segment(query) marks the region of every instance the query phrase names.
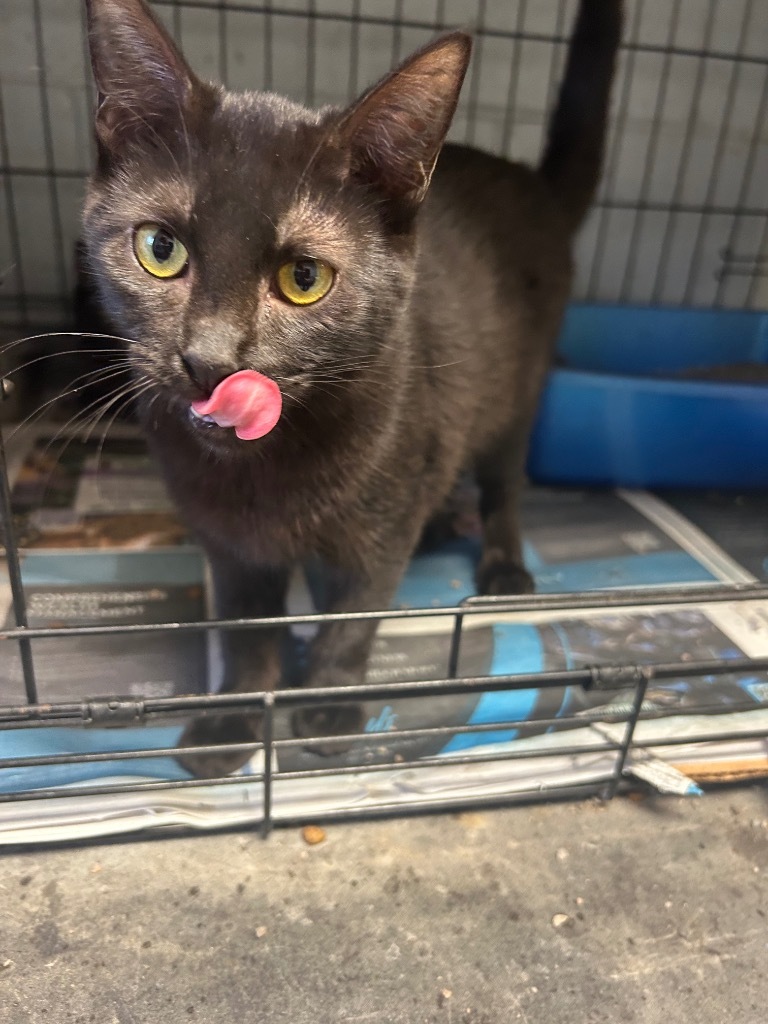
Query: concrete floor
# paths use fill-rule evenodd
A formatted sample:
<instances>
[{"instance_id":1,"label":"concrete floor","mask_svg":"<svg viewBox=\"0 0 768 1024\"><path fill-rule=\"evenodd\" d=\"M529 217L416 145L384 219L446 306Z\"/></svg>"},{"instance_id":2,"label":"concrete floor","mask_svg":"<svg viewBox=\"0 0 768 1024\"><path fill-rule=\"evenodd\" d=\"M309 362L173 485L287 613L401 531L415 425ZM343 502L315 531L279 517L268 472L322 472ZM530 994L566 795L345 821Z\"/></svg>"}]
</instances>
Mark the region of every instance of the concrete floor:
<instances>
[{"instance_id":1,"label":"concrete floor","mask_svg":"<svg viewBox=\"0 0 768 1024\"><path fill-rule=\"evenodd\" d=\"M0 1020L9 1024L166 1024L177 1021L308 1024L376 1022L383 1024L497 1024L663 1022L667 1024L765 1024L768 1013L768 788L752 787L711 793L702 799L620 798L605 806L592 802L377 823L329 826L323 843L309 847L298 830L276 832L267 843L249 834L10 854L0 857Z\"/></svg>"}]
</instances>

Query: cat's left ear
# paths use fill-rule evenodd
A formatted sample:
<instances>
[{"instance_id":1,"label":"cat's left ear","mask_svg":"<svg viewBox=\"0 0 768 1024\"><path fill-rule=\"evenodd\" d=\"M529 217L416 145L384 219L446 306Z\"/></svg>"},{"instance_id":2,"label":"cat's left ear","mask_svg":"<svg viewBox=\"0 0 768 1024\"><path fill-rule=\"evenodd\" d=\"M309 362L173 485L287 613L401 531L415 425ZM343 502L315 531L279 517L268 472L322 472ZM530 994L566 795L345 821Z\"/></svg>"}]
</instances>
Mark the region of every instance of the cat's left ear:
<instances>
[{"instance_id":1,"label":"cat's left ear","mask_svg":"<svg viewBox=\"0 0 768 1024\"><path fill-rule=\"evenodd\" d=\"M349 172L384 195L406 219L413 215L426 194L437 159L457 106L460 91L470 58L472 42L468 34L456 31L443 36L413 55L370 90L346 112L337 128L339 141L349 153Z\"/></svg>"},{"instance_id":2,"label":"cat's left ear","mask_svg":"<svg viewBox=\"0 0 768 1024\"><path fill-rule=\"evenodd\" d=\"M199 83L170 36L143 0L86 0L90 53L98 94L95 127L101 155L107 159L119 157L123 151L135 144L149 146L166 144L171 136L183 132L185 114Z\"/></svg>"}]
</instances>

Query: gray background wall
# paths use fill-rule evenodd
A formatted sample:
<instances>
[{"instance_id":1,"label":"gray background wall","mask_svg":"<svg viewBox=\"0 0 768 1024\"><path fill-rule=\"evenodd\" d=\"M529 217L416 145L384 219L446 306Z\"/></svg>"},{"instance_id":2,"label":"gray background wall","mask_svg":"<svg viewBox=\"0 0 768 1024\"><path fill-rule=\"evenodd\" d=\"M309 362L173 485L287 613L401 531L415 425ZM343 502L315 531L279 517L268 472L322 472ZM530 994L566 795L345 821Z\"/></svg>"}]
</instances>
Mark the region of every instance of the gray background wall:
<instances>
[{"instance_id":1,"label":"gray background wall","mask_svg":"<svg viewBox=\"0 0 768 1024\"><path fill-rule=\"evenodd\" d=\"M625 46L614 94L614 120L601 199L579 237L577 297L609 301L765 308L768 304L768 21L765 0L628 0ZM282 0L271 5L249 0L158 1L157 10L177 35L194 68L203 76L226 79L235 88L270 88L316 104L344 101L434 34L436 23L484 27L451 136L523 160L537 159L546 115L561 68L576 2L557 0ZM61 317L73 279L71 254L78 228L79 202L92 155L89 123L91 96L80 0L0 0L0 277L0 315L7 322Z\"/></svg>"}]
</instances>

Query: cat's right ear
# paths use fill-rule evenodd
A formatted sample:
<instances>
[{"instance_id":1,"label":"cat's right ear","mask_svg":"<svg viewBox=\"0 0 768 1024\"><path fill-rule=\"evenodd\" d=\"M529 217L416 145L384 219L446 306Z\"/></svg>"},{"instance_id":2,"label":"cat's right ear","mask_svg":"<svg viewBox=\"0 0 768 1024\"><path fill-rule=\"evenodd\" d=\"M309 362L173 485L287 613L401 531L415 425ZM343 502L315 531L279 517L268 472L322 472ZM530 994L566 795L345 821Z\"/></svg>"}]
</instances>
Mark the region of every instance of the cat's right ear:
<instances>
[{"instance_id":1,"label":"cat's right ear","mask_svg":"<svg viewBox=\"0 0 768 1024\"><path fill-rule=\"evenodd\" d=\"M168 143L169 137L183 133L185 116L198 82L171 37L142 0L86 0L89 46L98 99L95 117L95 130L101 158L110 163L136 144L148 148Z\"/></svg>"},{"instance_id":2,"label":"cat's right ear","mask_svg":"<svg viewBox=\"0 0 768 1024\"><path fill-rule=\"evenodd\" d=\"M472 38L464 32L456 31L442 36L413 55L371 89L344 114L337 128L337 138L348 155L350 173L376 190L386 200L393 217L406 227L426 194L437 159L457 106L459 95L471 54Z\"/></svg>"}]
</instances>

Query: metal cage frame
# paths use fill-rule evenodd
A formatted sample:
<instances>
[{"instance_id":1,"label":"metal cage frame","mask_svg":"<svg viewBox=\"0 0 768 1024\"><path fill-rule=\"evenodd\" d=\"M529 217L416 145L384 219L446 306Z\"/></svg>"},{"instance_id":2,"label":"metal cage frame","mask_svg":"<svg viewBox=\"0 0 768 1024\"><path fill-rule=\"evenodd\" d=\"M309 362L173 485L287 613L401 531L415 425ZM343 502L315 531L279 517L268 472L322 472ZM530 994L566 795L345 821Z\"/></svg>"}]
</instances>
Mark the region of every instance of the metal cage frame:
<instances>
[{"instance_id":1,"label":"metal cage frame","mask_svg":"<svg viewBox=\"0 0 768 1024\"><path fill-rule=\"evenodd\" d=\"M688 305L715 308L761 308L768 274L768 200L758 188L768 160L768 57L749 42L760 22L757 0L742 0L734 26L736 39L718 43L719 0L707 0L697 45L685 31L683 0L666 0L666 29L647 37L648 0L631 0L628 6L603 183L579 245L581 270L575 286L577 296L622 303ZM52 129L50 64L51 44L41 0L29 0L31 44L35 59L34 84L41 120L40 144L34 160L16 160L9 131L9 109L0 80L0 182L6 197L0 213L6 221L10 264L0 310L5 324L23 329L38 323L67 320L73 281L72 188L81 189L88 177L93 148L74 167L61 160ZM268 90L276 85L273 44L281 25L302 23L306 40L306 62L302 85L295 88L311 106L318 98L318 33L331 26L349 31L347 86L336 100L350 100L367 82L361 66L361 33L371 30L390 32L389 65L404 56L404 37L423 39L457 23L447 0L435 0L432 17L408 9L403 0L393 0L392 14L374 12L361 0L349 0L348 8L307 0L303 10L286 3L252 0L152 0L178 39L186 15L210 15L216 36L212 72L227 85L233 74L231 18L246 15L260 18L263 30L259 86ZM526 46L547 47L546 98L536 116L539 141L561 72L574 0L557 0L551 29L529 28L533 7L522 0L501 24L490 0L475 0L469 19L461 9L476 37L475 54L458 112L461 140L475 144L481 107L484 51L491 46L504 46L509 59L509 78L497 113L499 122L486 144L495 151L510 156ZM17 191L34 183L46 214L57 269L45 293L37 293L27 281L29 266ZM640 61L657 61L651 120L631 190L621 186L622 150L629 123L637 115L638 101L633 95ZM662 136L665 114L674 97L674 82L691 81L691 104L680 125L681 145L660 186L656 179L664 149ZM749 132L738 167L732 167L733 186L722 195L723 173L735 143L731 123L740 103L746 114L738 133ZM707 118L701 106L703 92L717 88L718 106L712 113L711 145L696 149L696 131ZM84 32L81 24L83 65L79 104L89 105L92 92ZM678 243L684 250L685 281L675 284L672 253ZM637 284L638 254L651 245L656 254L644 259L644 284ZM694 187L687 184L698 163L703 162L701 181ZM608 252L614 235L622 235L621 246ZM710 266L702 267L706 248Z\"/></svg>"},{"instance_id":2,"label":"metal cage frame","mask_svg":"<svg viewBox=\"0 0 768 1024\"><path fill-rule=\"evenodd\" d=\"M677 710L644 711L643 702L649 683L674 677L768 672L768 657L641 664L627 662L539 673L462 677L457 672L465 621L479 614L514 612L567 611L589 608L612 610L633 606L684 605L691 602L691 592L674 588L634 589L506 598L470 598L457 607L288 616L269 619L209 620L193 622L29 628L18 548L14 535L4 446L0 434L0 506L16 628L0 630L0 654L10 644L19 646L27 703L0 708L0 730L58 726L122 726L169 721L183 714L227 711L264 712L263 740L259 743L213 745L195 748L197 754L263 750L265 767L259 775L177 780L36 789L0 794L0 803L196 787L262 784L263 795L261 832L266 837L274 826L316 821L315 813L299 818L274 815L273 794L276 781L350 774L370 775L393 768L392 763L282 771L273 763L282 748L321 742L321 738L274 739L274 714L280 708L319 706L359 699L367 700L536 689L545 690L574 686L611 693L631 691L628 710L573 717L573 724L601 722L624 726L623 738L558 749L560 756L606 752L613 754L612 770L586 783L533 789L523 793L432 800L427 810L443 811L540 799L559 799L592 796L611 799L622 784L627 757L636 749L635 731L639 721L674 716ZM50 638L251 629L313 625L326 621L399 620L430 617L453 619L446 677L434 679L318 689L287 689L270 692L205 694L139 699L118 696L73 702L40 703L36 685L33 646ZM130 750L0 759L0 769L76 764L174 756L176 749ZM552 751L491 753L426 757L396 764L399 769L414 769L548 756ZM768 600L768 586L742 584L695 588L696 602ZM397 738L450 736L495 731L531 724L517 719L488 725L440 726L398 731ZM332 819L376 817L426 808L397 805L323 815ZM736 732L726 728L701 738L705 742L768 738L768 727ZM381 734L357 733L337 738L339 742L379 744ZM695 737L654 741L653 747L696 743ZM537 720L539 726L563 725L563 717ZM701 705L695 712L702 715L716 709Z\"/></svg>"},{"instance_id":3,"label":"metal cage frame","mask_svg":"<svg viewBox=\"0 0 768 1024\"><path fill-rule=\"evenodd\" d=\"M390 806L332 814L333 818L358 817L591 795L611 798L621 786L628 757L636 748L636 726L645 719L678 713L643 710L648 683L677 676L720 675L736 672L768 672L768 657L642 665L627 663L554 672L465 678L456 673L465 624L477 614L552 611L768 599L768 586L755 585L627 590L498 599L472 599L457 607L286 617L280 619L29 628L3 441L0 432L0 522L4 536L15 627L0 630L0 655L16 646L21 661L27 702L0 708L0 731L65 725L82 727L166 722L192 712L261 711L264 716L263 742L226 748L264 751L262 775L82 786L0 794L0 803L130 792L259 783L263 792L262 834L267 835L275 824L295 824L299 819L275 814L274 791L282 780L352 773L372 775L393 766L375 764L292 773L275 768L274 755L290 746L313 741L274 738L274 714L279 709L352 700L574 687L632 694L623 713L594 715L592 721L624 726L622 738L595 743L594 750L612 755L612 768L591 782L499 796L433 799L427 807ZM729 221L716 279L707 304L715 308L724 304L729 280L743 278L742 305L753 306L760 280L768 274L768 204L749 200L763 156L768 110L768 56L752 53L746 45L756 8L754 0L744 0L736 47L719 48L711 44L718 0L707 0L702 46L681 45L674 38L683 0L672 0L666 42L649 42L638 37L644 0L634 0L622 49L624 72L617 90L614 132L593 225L593 258L585 277L585 289L597 292L605 243L615 215L630 217L627 256L616 298L629 301L638 248L649 216L664 217L658 267L648 299L659 302L679 218L696 217L692 264L681 298L693 301L702 242L713 217ZM446 676L413 682L241 694L208 694L144 699L104 698L74 702L41 703L35 679L35 649L52 637L253 629L358 619L393 620L445 616L453 621ZM42 124L42 153L38 167L12 161L5 107L0 89L0 180L5 184L5 214L17 290L6 303L8 323L25 329L37 321L32 309L39 303L62 318L71 291L70 258L62 217L61 182L84 181L87 171L61 165L54 152L47 76L48 53L41 0L30 0ZM179 34L182 9L204 10L218 18L217 58L221 80L228 80L228 20L234 12L261 15L264 24L263 87L272 87L272 29L277 19L305 17L307 34L306 97L311 102L316 96L315 38L319 24L347 25L351 41L348 93L360 88L360 32L365 26L391 29L391 59L399 58L405 31L431 32L447 27L446 0L436 0L434 18L412 17L402 0L395 0L393 17L368 12L360 0L350 0L349 12L321 10L316 0L307 0L305 12L276 3L242 0L154 0ZM697 97L690 109L672 191L663 202L654 196L652 184L660 149L660 126L674 60L693 61L695 97L699 96L711 64L727 65L729 73L703 198L698 204L683 198L683 185L691 157L690 143L700 111ZM475 141L483 47L496 40L510 46L512 62L498 149L508 151L519 84L520 49L525 42L551 46L547 93L551 102L568 38L566 27L568 0L558 0L554 32L532 32L526 28L527 0L519 0L514 27L501 29L487 22L488 0L478 0L475 24L477 48L464 103L467 142ZM16 184L28 178L45 183L59 276L54 294L34 295L26 286ZM661 61L653 118L636 198L627 200L617 187L618 148L627 121L635 62L645 54ZM728 114L746 68L761 69L764 81L733 202L718 201L717 186L728 144ZM0 759L0 769L174 756L175 749L126 751ZM468 734L525 725L518 721L401 731L399 736ZM441 767L500 757L482 752L457 756L435 756L398 764L399 768ZM755 253L740 249L741 226L748 218L762 225ZM726 726L706 735L707 743L737 738ZM375 733L343 737L351 743L376 742ZM768 729L757 729L737 737L768 740ZM542 756L528 751L504 753L504 759ZM590 752L583 746L558 750L564 755ZM197 751L210 754L225 748L212 745ZM655 741L654 747L693 740ZM0 374L0 401L7 390Z\"/></svg>"}]
</instances>

